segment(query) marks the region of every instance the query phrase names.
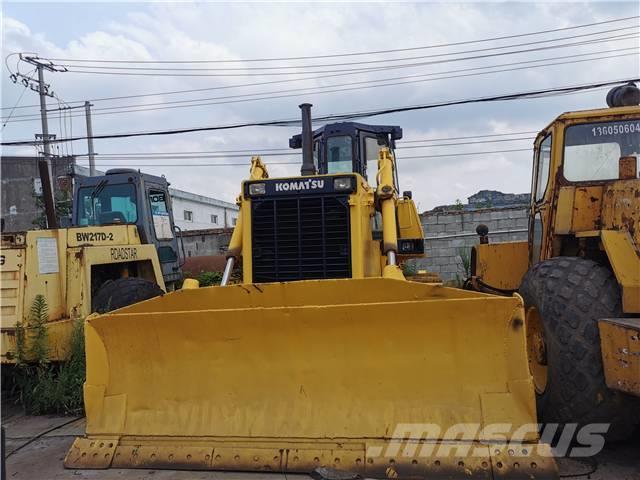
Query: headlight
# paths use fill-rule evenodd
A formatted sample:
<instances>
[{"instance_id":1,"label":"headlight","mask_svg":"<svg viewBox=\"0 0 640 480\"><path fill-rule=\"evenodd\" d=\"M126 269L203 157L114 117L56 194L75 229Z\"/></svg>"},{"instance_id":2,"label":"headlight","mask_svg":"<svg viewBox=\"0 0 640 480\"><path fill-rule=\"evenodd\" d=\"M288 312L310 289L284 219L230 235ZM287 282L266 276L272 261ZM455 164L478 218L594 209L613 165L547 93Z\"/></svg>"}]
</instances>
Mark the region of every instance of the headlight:
<instances>
[{"instance_id":1,"label":"headlight","mask_svg":"<svg viewBox=\"0 0 640 480\"><path fill-rule=\"evenodd\" d=\"M352 177L340 177L334 179L333 184L334 190L339 191L351 190L352 188Z\"/></svg>"},{"instance_id":2,"label":"headlight","mask_svg":"<svg viewBox=\"0 0 640 480\"><path fill-rule=\"evenodd\" d=\"M259 195L264 195L266 191L266 187L265 183L253 183L249 185L249 194L250 196Z\"/></svg>"}]
</instances>

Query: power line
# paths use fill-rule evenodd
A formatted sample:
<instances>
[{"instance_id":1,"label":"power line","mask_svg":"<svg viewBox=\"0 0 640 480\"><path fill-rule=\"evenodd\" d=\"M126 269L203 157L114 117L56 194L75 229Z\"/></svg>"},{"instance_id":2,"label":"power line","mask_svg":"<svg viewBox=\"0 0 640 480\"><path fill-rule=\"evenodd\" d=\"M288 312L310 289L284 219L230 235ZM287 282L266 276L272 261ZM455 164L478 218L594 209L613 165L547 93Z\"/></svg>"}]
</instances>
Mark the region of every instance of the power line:
<instances>
[{"instance_id":1,"label":"power line","mask_svg":"<svg viewBox=\"0 0 640 480\"><path fill-rule=\"evenodd\" d=\"M258 67L209 68L161 67L132 67L89 65L81 65L69 63L62 63L65 67L76 68L91 68L105 70L161 71L256 71L275 70L312 69L330 67L351 67L355 65L370 65L383 63L387 65L391 62L396 62L414 60L421 60L429 58L438 58L464 54L509 49L516 47L542 44L587 37L603 34L632 30L637 31L637 25L623 27L582 34L535 41L476 49L427 55L386 59L382 59L336 63L304 65L293 65ZM397 68L399 65L389 65L389 68ZM323 73L336 73L332 71ZM604 37L608 38L618 38L616 37Z\"/></svg>"},{"instance_id":2,"label":"power line","mask_svg":"<svg viewBox=\"0 0 640 480\"><path fill-rule=\"evenodd\" d=\"M244 157L251 155L270 156L299 156L300 152L292 152L291 149L261 148L256 148L252 149L212 151L147 152L134 152L102 153L98 155L101 160L115 160L128 161L149 160L153 161L163 159L168 157L172 159L209 158L221 158ZM409 149L429 148L496 143L520 141L531 141L534 137L520 137L509 139L486 140L463 142L414 145L396 147L396 150ZM80 154L75 157L88 157L90 154ZM421 142L426 142L429 140L421 140Z\"/></svg>"},{"instance_id":3,"label":"power line","mask_svg":"<svg viewBox=\"0 0 640 480\"><path fill-rule=\"evenodd\" d=\"M363 118L395 113L444 107L448 106L532 98L540 98L622 84L640 81L638 78L624 80L606 81L597 83L559 87L508 94L480 97L427 104L396 107L378 110L374 110L328 115L315 118L320 122ZM161 130L154 131L107 134L93 136L93 139L108 139L181 134L207 131L226 130L241 128L263 126L291 126L298 125L300 120L286 120L253 121L249 122L216 126ZM6 146L37 145L41 142L27 141L16 141L2 142L0 145ZM65 139L56 139L52 142L87 140L86 136Z\"/></svg>"},{"instance_id":4,"label":"power line","mask_svg":"<svg viewBox=\"0 0 640 480\"><path fill-rule=\"evenodd\" d=\"M284 57L249 59L207 60L115 60L93 59L52 58L51 60L61 62L70 62L72 61L90 63L164 63L175 64L198 63L229 63L252 62L263 62L333 58L402 52L456 46L493 41L510 39L556 32L563 31L567 31L601 25L621 22L640 18L640 16L631 16L604 21L578 25L570 27L565 27L518 34L481 39L424 46L395 49L322 55L289 57Z\"/></svg>"},{"instance_id":5,"label":"power line","mask_svg":"<svg viewBox=\"0 0 640 480\"><path fill-rule=\"evenodd\" d=\"M1 128L4 129L11 118L14 112L18 106L29 86L28 82L24 87L17 100L6 119L4 120ZM31 72L24 76L28 79L33 79L32 75L36 70L37 69L33 69Z\"/></svg>"},{"instance_id":6,"label":"power line","mask_svg":"<svg viewBox=\"0 0 640 480\"><path fill-rule=\"evenodd\" d=\"M298 82L304 82L319 79L344 76L350 74L341 73L343 74L337 74L314 77L308 77L259 82L246 83L233 85L227 85L204 88L179 90L140 94L94 98L89 100L93 102L138 98L153 96L160 96L207 91L231 89L276 84ZM69 104L78 103L84 103L85 100L68 101ZM38 107L38 105L29 105L18 108L31 108ZM8 109L8 107L0 108L1 109ZM632 19L637 17L628 17Z\"/></svg>"},{"instance_id":7,"label":"power line","mask_svg":"<svg viewBox=\"0 0 640 480\"><path fill-rule=\"evenodd\" d=\"M483 59L492 57L512 55L542 51L575 46L581 46L614 41L629 40L638 38L638 34L625 34L590 40L553 45L543 46L506 52L494 53L457 58L453 58L431 61L363 68L347 69L322 70L303 72L271 72L249 73L195 73L137 72L78 70L69 67L68 72L73 73L107 75L136 76L175 77L254 77L295 75L310 75L339 73L358 74L399 69L412 68L423 66L462 61ZM455 55L450 53L435 56ZM462 54L467 52L458 52ZM493 50L498 48L488 49Z\"/></svg>"},{"instance_id":8,"label":"power line","mask_svg":"<svg viewBox=\"0 0 640 480\"><path fill-rule=\"evenodd\" d=\"M625 51L632 50L638 53L638 47L630 47L606 52L602 51L547 58L543 59L507 63L489 66L468 68L441 72L435 72L424 74L417 74L383 79L379 79L321 86L312 88L311 87L296 89L279 90L267 92L260 92L248 94L235 95L231 95L165 102L159 102L143 104L134 104L111 107L105 107L94 109L97 111L114 110L123 108L144 107L149 107L161 105L169 105L191 103L203 101L227 99L240 98L261 95L267 95L288 92L300 92L319 89L324 89L347 86L364 85L371 83L387 82L391 81L434 76L473 71L527 64L536 63L549 60L561 60L607 53L607 57L590 58L582 61L589 61L614 58L618 55L610 55L618 51ZM554 65L558 65L558 63L553 63L549 64L535 65L532 68ZM577 62L562 62L561 65L565 65ZM444 79L456 78L454 77L445 77Z\"/></svg>"},{"instance_id":9,"label":"power line","mask_svg":"<svg viewBox=\"0 0 640 480\"><path fill-rule=\"evenodd\" d=\"M411 159L423 159L453 157L470 156L490 155L506 153L523 152L532 150L531 149L510 149L489 151L467 152L460 152L447 154L427 155L401 156L397 157L399 161ZM246 167L250 165L250 162L244 162L242 163L185 163L169 164L165 163L147 164L133 164L130 166L137 166L145 168L154 167L220 167L239 166ZM299 165L301 162L270 162L266 165ZM101 163L95 166L105 167L120 165L117 163ZM204 159L210 157L198 157Z\"/></svg>"},{"instance_id":10,"label":"power line","mask_svg":"<svg viewBox=\"0 0 640 480\"><path fill-rule=\"evenodd\" d=\"M290 89L259 93L225 96L166 102L158 102L150 104L142 104L124 105L113 107L96 108L94 115L105 115L142 112L226 104L238 103L294 97L304 95L333 93L389 86L403 85L423 82L476 76L560 65L565 65L634 55L637 53L630 53L614 55L608 54L604 56L585 59L509 68L458 75L454 75L431 78L421 78L452 73L477 71L505 66L529 64L547 60L556 60L593 55L600 52L589 53L510 63L490 66L454 70L446 72L437 72L384 79L330 85L313 88ZM37 115L22 115L14 117L13 123L36 120ZM616 51L625 51L629 50L638 51L638 47L632 47L615 50ZM299 93L286 93L282 95L270 95L282 92L301 92ZM333 88L343 86L355 86L351 88ZM209 102L201 102L204 100L221 100ZM76 118L83 115L71 115ZM391 80L408 80L397 82ZM385 81L389 83L374 84ZM256 97L259 95L268 95L263 97ZM158 107L154 105L165 105ZM417 78L420 80L410 80Z\"/></svg>"}]
</instances>

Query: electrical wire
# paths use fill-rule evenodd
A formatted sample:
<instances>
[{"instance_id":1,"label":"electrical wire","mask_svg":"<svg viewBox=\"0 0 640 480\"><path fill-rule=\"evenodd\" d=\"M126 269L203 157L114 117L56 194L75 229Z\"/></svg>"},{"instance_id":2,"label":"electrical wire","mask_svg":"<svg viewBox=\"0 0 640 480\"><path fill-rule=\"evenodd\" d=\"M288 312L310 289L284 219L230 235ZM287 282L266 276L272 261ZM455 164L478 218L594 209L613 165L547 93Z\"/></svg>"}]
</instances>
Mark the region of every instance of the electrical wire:
<instances>
[{"instance_id":1,"label":"electrical wire","mask_svg":"<svg viewBox=\"0 0 640 480\"><path fill-rule=\"evenodd\" d=\"M403 106L376 110L360 111L315 117L317 122L365 118L395 113L446 107L449 106L533 98L542 98L562 94L594 89L640 81L639 77L629 79L621 79L588 84L566 86L514 93L463 99L427 104ZM94 135L92 139L106 139L127 138L145 136L159 136L221 130L226 130L250 127L267 126L297 126L301 120L278 120L256 121L224 125L150 131L116 133L112 134ZM7 146L34 145L42 142L29 140L1 142L0 145ZM87 136L81 136L64 139L56 139L52 142L86 140Z\"/></svg>"},{"instance_id":2,"label":"electrical wire","mask_svg":"<svg viewBox=\"0 0 640 480\"><path fill-rule=\"evenodd\" d=\"M9 114L2 124L1 130L5 130L4 129L9 122L12 116L19 104L28 88L28 84L26 85L25 85L16 102L12 108ZM36 69L33 69L30 73L26 75L29 79L33 80L32 76ZM6 59L5 61L5 66L6 64ZM7 67L8 69L8 64Z\"/></svg>"},{"instance_id":3,"label":"electrical wire","mask_svg":"<svg viewBox=\"0 0 640 480\"><path fill-rule=\"evenodd\" d=\"M5 456L5 460L6 459L13 455L22 449L44 436L56 430L60 429L73 423L83 418L81 417L74 417L74 418L61 424L43 431L32 437L24 443L14 449Z\"/></svg>"},{"instance_id":4,"label":"electrical wire","mask_svg":"<svg viewBox=\"0 0 640 480\"><path fill-rule=\"evenodd\" d=\"M100 160L117 160L126 161L149 160L160 160L164 157L187 159L194 158L221 158L244 157L251 155L259 155L264 157L273 156L298 156L300 153L295 153L288 149L255 148L255 149L217 151L192 151L170 152L133 152L103 153L99 154ZM501 142L530 141L535 137L522 137L520 138L477 141L421 145L399 146L394 150L441 147L482 144ZM90 154L80 154L75 157L88 157Z\"/></svg>"},{"instance_id":5,"label":"electrical wire","mask_svg":"<svg viewBox=\"0 0 640 480\"><path fill-rule=\"evenodd\" d=\"M308 77L288 79L270 81L266 82L257 82L232 85L227 85L204 88L179 90L140 94L95 98L90 100L95 102L104 101L116 100L154 96L159 96L198 92L207 91L231 89L274 84L311 81L311 80L343 76L346 74L341 74L327 75L319 77ZM38 105L29 105L18 108L33 108L38 107ZM74 100L67 103L84 103L84 100ZM1 109L9 109L7 107ZM7 57L16 54L12 54Z\"/></svg>"},{"instance_id":6,"label":"electrical wire","mask_svg":"<svg viewBox=\"0 0 640 480\"><path fill-rule=\"evenodd\" d=\"M72 73L107 75L136 76L175 77L263 77L267 76L308 75L343 73L350 75L400 69L412 68L431 65L489 58L550 50L571 47L589 45L606 42L630 40L638 38L638 34L625 34L621 35L605 37L597 39L531 48L504 52L445 59L431 61L363 68L347 69L322 70L303 72L270 72L248 73L193 73L139 72L80 70L67 67L67 72ZM450 55L454 54L443 54L437 56Z\"/></svg>"},{"instance_id":7,"label":"electrical wire","mask_svg":"<svg viewBox=\"0 0 640 480\"><path fill-rule=\"evenodd\" d=\"M519 67L460 75L395 82L391 82L379 85L367 85L367 84L399 79L404 79L442 75L450 73L480 70L499 67L537 62L542 60L527 61L514 63L449 71L450 72L438 72L385 79L356 82L319 87L315 88L291 89L260 93L236 95L164 102L159 102L148 104L137 104L126 106L95 108L93 115L103 115L131 113L206 106L287 98L305 95L323 94L383 87L419 83L430 81L469 77L551 66L572 64L626 56L637 55L638 50L637 46L619 51L632 50L636 53L630 53L615 55L609 54L605 56L585 59ZM27 121L34 121L39 118L35 115L22 115L14 117L13 123ZM331 89L330 88L347 86L349 85L361 85L357 87ZM282 92L301 92L299 93L286 93L282 95L269 95ZM268 95L263 97L245 98L257 95ZM557 59L570 58L574 56L552 58ZM74 119L83 115L73 115ZM221 100L210 102L202 100ZM590 53L577 56L593 55ZM153 105L165 105L158 107Z\"/></svg>"},{"instance_id":8,"label":"electrical wire","mask_svg":"<svg viewBox=\"0 0 640 480\"><path fill-rule=\"evenodd\" d=\"M510 39L556 32L572 30L607 24L623 22L629 20L639 19L640 16L630 16L603 21L584 24L568 27L544 30L533 32L466 41L432 45L426 46L363 52L355 52L336 54L306 56L245 59L213 60L121 60L87 59L53 58L49 60L60 62L77 61L96 63L227 63L250 62L262 62L330 58L382 54L400 52L456 46L485 42Z\"/></svg>"},{"instance_id":9,"label":"electrical wire","mask_svg":"<svg viewBox=\"0 0 640 480\"><path fill-rule=\"evenodd\" d=\"M161 71L252 71L306 69L311 69L331 67L344 67L358 65L385 64L385 68L399 68L391 62L396 62L414 60L421 60L429 58L439 58L465 54L508 49L523 46L537 45L565 40L572 40L597 35L638 29L637 25L630 26L577 35L514 44L453 52L407 57L361 61L344 63L337 63L306 65L296 65L256 67L212 68L158 67L129 67L89 65L78 65L70 63L59 64L67 68L90 68L106 70ZM618 38L614 36L595 40L604 40L610 38ZM336 73L335 70L322 73Z\"/></svg>"},{"instance_id":10,"label":"electrical wire","mask_svg":"<svg viewBox=\"0 0 640 480\"><path fill-rule=\"evenodd\" d=\"M438 158L485 155L531 151L531 148L521 149L511 149L487 151L469 152L460 152L445 154L425 155L403 156L399 156L397 160ZM197 163L187 164L183 163L173 164L162 163L148 164L141 164L139 165L158 167L170 166L174 167L213 166L234 166L239 165L241 166L250 164L250 162L245 162L241 163ZM228 158L233 157L246 157L243 155L230 155L226 156L212 156L186 157L185 159ZM299 162L273 162L269 164L299 164ZM101 162L101 166L118 165L118 163L105 163ZM294 155L299 156L299 154L286 154L288 157ZM179 159L181 157L176 157L172 160Z\"/></svg>"}]
</instances>

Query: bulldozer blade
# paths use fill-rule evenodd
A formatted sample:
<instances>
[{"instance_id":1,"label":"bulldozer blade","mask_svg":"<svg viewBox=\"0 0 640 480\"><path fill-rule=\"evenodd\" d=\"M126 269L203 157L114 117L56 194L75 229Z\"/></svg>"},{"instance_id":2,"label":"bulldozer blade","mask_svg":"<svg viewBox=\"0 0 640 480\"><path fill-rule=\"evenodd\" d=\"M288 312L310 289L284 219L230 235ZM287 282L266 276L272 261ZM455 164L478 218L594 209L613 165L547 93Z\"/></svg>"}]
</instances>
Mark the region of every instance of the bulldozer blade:
<instances>
[{"instance_id":1,"label":"bulldozer blade","mask_svg":"<svg viewBox=\"0 0 640 480\"><path fill-rule=\"evenodd\" d=\"M84 390L87 425L86 436L76 439L64 461L67 468L100 468L117 467L292 472L307 472L323 467L381 478L467 477L478 478L555 478L555 463L547 445L538 443L536 424L535 400L527 363L522 298L493 296L429 284L377 278L235 285L178 291L86 320L87 377Z\"/></svg>"}]
</instances>

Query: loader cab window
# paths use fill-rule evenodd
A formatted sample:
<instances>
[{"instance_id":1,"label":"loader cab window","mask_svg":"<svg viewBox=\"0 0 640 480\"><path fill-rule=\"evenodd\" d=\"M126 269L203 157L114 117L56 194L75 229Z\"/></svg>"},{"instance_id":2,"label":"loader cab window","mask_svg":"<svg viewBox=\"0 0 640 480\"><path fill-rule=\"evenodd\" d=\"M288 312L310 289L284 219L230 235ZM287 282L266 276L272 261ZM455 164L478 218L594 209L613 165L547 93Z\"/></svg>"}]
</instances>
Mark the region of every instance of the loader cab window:
<instances>
[{"instance_id":1,"label":"loader cab window","mask_svg":"<svg viewBox=\"0 0 640 480\"><path fill-rule=\"evenodd\" d=\"M167 202L167 193L162 190L157 190L151 189L148 193L154 230L157 240L168 240L173 239L173 234Z\"/></svg>"},{"instance_id":2,"label":"loader cab window","mask_svg":"<svg viewBox=\"0 0 640 480\"><path fill-rule=\"evenodd\" d=\"M313 142L313 162L317 172L319 170L320 142L321 141L317 140Z\"/></svg>"},{"instance_id":3,"label":"loader cab window","mask_svg":"<svg viewBox=\"0 0 640 480\"><path fill-rule=\"evenodd\" d=\"M327 170L327 174L338 173L349 173L353 171L353 145L351 136L346 135L344 136L339 136L329 137L326 142Z\"/></svg>"},{"instance_id":4,"label":"loader cab window","mask_svg":"<svg viewBox=\"0 0 640 480\"><path fill-rule=\"evenodd\" d=\"M380 145L376 137L365 137L363 142L364 148L364 157L366 168L366 172L378 172L378 156L381 148L385 145ZM367 181L371 187L375 187L378 182L376 180L376 175L374 174L371 179L367 174ZM368 166L371 161L371 167Z\"/></svg>"},{"instance_id":5,"label":"loader cab window","mask_svg":"<svg viewBox=\"0 0 640 480\"><path fill-rule=\"evenodd\" d=\"M541 143L539 148L536 153L537 157L535 164L536 165L535 180L535 201L538 202L542 200L546 191L549 179L551 155L552 139L551 135L548 135Z\"/></svg>"},{"instance_id":6,"label":"loader cab window","mask_svg":"<svg viewBox=\"0 0 640 480\"><path fill-rule=\"evenodd\" d=\"M136 223L138 217L135 186L129 183L123 184L108 184L106 180L94 186L83 187L78 190L78 202L77 225L82 226L98 225L131 224Z\"/></svg>"},{"instance_id":7,"label":"loader cab window","mask_svg":"<svg viewBox=\"0 0 640 480\"><path fill-rule=\"evenodd\" d=\"M622 121L590 123L570 126L565 130L563 175L567 180L576 182L585 181L611 180L619 178L619 160L621 156L638 156L640 152L640 118Z\"/></svg>"}]
</instances>

